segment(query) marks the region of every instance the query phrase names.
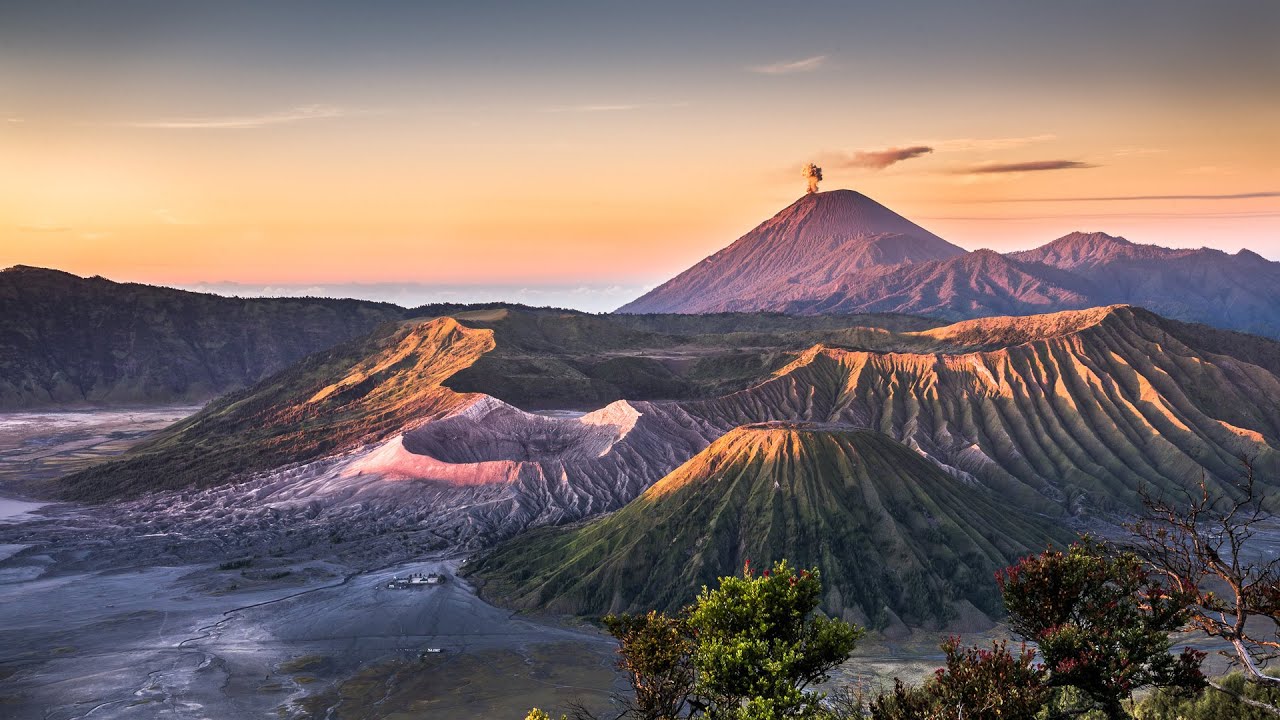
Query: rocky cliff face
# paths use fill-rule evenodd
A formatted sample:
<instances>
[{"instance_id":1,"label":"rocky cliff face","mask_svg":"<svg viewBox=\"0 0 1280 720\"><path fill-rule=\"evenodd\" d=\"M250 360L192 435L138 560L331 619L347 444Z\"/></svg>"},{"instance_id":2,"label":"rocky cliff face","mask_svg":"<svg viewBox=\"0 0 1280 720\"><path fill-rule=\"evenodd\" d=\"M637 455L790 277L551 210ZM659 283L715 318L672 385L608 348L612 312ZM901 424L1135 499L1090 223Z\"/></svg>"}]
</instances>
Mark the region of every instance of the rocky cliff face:
<instances>
[{"instance_id":1,"label":"rocky cliff face","mask_svg":"<svg viewBox=\"0 0 1280 720\"><path fill-rule=\"evenodd\" d=\"M380 323L403 320L405 310L385 303L311 298L269 299L229 298L136 284L122 284L99 278L83 278L57 271L18 266L0 272L0 410L62 405L114 405L197 402L250 385L317 351L368 333Z\"/></svg>"},{"instance_id":2,"label":"rocky cliff face","mask_svg":"<svg viewBox=\"0 0 1280 720\"><path fill-rule=\"evenodd\" d=\"M1066 512L1133 507L1139 486L1169 490L1207 474L1210 482L1224 487L1238 476L1241 452L1273 465L1280 442L1280 378L1271 353L1233 350L1234 341L1249 346L1248 337L1197 327L1194 332L1145 311L1123 306L1031 317L975 320L919 334L939 342L939 352L883 353L815 348L774 378L746 391L685 409L724 426L769 419L835 422L878 430L914 448L958 477L969 477L1028 507Z\"/></svg>"}]
</instances>

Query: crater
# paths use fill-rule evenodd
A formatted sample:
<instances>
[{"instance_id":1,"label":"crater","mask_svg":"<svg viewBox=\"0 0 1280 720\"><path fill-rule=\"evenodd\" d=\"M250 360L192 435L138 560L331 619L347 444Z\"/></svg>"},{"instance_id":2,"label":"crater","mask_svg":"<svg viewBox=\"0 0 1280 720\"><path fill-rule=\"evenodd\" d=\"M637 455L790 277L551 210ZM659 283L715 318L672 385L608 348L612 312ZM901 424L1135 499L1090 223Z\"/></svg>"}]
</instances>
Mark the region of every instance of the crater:
<instances>
[{"instance_id":1,"label":"crater","mask_svg":"<svg viewBox=\"0 0 1280 720\"><path fill-rule=\"evenodd\" d=\"M526 412L491 398L485 398L460 413L405 433L403 439L404 449L412 454L429 456L445 463L468 464L497 461L523 462L574 461L602 457L632 428L636 414L624 401L576 418L551 417Z\"/></svg>"}]
</instances>

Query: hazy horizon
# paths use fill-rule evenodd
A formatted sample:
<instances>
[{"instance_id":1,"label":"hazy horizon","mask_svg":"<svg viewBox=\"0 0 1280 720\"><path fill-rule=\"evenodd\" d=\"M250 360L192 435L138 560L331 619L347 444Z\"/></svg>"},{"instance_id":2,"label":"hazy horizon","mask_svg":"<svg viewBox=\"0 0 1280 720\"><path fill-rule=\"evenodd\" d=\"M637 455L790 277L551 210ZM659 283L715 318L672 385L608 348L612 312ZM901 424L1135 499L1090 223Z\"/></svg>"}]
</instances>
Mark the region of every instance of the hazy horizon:
<instances>
[{"instance_id":1,"label":"hazy horizon","mask_svg":"<svg viewBox=\"0 0 1280 720\"><path fill-rule=\"evenodd\" d=\"M874 7L819 2L800 12L763 3L654 4L626 7L581 3L446 6L391 3L373 12L336 3L233 3L181 9L148 1L88 7L59 1L0 9L0 267L19 263L169 286L229 281L266 287L372 283L513 287L652 286L726 245L803 192L799 166L811 160L825 167L824 189L855 188L962 247L1005 251L1036 246L1074 230L1101 230L1139 243L1252 250L1280 259L1280 94L1275 92L1280 4L1240 0L1209 5L1197 2L1078 3L1061 7L925 2Z\"/></svg>"}]
</instances>

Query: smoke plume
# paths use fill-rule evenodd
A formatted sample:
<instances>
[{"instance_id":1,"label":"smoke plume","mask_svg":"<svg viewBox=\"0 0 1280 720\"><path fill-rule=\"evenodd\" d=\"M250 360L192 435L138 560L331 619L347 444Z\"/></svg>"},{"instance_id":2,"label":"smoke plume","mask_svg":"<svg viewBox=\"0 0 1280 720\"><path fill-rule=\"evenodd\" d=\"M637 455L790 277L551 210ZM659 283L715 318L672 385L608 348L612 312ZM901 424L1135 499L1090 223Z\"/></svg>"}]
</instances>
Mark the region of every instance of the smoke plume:
<instances>
[{"instance_id":1,"label":"smoke plume","mask_svg":"<svg viewBox=\"0 0 1280 720\"><path fill-rule=\"evenodd\" d=\"M802 169L802 175L807 181L807 193L811 194L818 192L818 184L823 178L822 169L813 163L808 163Z\"/></svg>"}]
</instances>

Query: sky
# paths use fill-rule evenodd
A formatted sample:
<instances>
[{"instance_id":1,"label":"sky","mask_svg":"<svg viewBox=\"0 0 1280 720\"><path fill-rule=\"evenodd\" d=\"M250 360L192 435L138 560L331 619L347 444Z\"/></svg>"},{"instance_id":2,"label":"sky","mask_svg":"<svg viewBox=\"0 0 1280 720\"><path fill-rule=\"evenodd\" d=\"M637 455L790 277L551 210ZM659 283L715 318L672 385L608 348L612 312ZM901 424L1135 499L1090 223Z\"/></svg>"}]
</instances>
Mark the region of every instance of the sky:
<instances>
[{"instance_id":1,"label":"sky","mask_svg":"<svg viewBox=\"0 0 1280 720\"><path fill-rule=\"evenodd\" d=\"M337 2L0 2L0 267L22 263L117 279L249 294L349 294L412 301L532 298L596 311L616 307L731 242L803 194L802 163L824 167L822 189L855 188L960 246L1006 251L1037 246L1073 230L1101 230L1142 243L1255 251L1280 260L1280 3L1269 0L1031 3L1014 1L853 3L663 2Z\"/></svg>"}]
</instances>

